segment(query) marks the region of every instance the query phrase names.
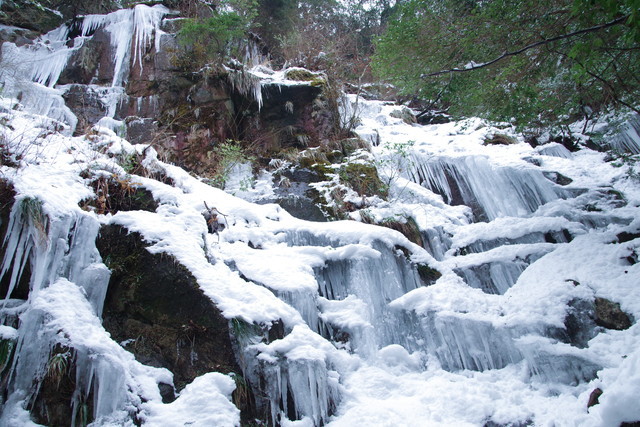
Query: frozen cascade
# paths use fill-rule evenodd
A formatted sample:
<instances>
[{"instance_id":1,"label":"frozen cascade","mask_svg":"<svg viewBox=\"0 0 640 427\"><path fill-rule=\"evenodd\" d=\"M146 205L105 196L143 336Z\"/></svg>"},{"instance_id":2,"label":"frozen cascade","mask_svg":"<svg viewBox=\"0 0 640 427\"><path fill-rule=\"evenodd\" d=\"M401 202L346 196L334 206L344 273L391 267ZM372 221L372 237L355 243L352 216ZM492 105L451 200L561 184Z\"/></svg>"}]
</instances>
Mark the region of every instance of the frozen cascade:
<instances>
[{"instance_id":1,"label":"frozen cascade","mask_svg":"<svg viewBox=\"0 0 640 427\"><path fill-rule=\"evenodd\" d=\"M640 115L634 114L622 125L622 129L611 137L608 144L612 149L620 153L628 152L634 154L640 154Z\"/></svg>"},{"instance_id":2,"label":"frozen cascade","mask_svg":"<svg viewBox=\"0 0 640 427\"><path fill-rule=\"evenodd\" d=\"M88 396L93 395L96 420L124 409L131 384L126 384L128 371L122 364L130 364L133 357L110 340L121 352L120 361L114 361L113 349L106 349L94 339L106 334L99 321L111 273L102 262L94 243L99 229L99 222L89 214L78 210L49 217L40 210L37 200L23 197L16 200L12 209L5 242L5 257L2 264L2 276L11 271L8 293L0 311L10 310L14 304L6 304L29 261L31 274L29 285L28 308L22 313L16 352L6 389L11 398L5 405L32 405L46 375L50 358L57 354L76 366L76 390L74 399L75 415L79 406ZM96 331L88 333L92 327Z\"/></svg>"},{"instance_id":3,"label":"frozen cascade","mask_svg":"<svg viewBox=\"0 0 640 427\"><path fill-rule=\"evenodd\" d=\"M456 271L465 281L470 287L481 289L486 293L504 294L517 280L520 275L527 267L531 263L524 260L516 260L512 262L494 262L473 267L464 268Z\"/></svg>"},{"instance_id":4,"label":"frozen cascade","mask_svg":"<svg viewBox=\"0 0 640 427\"><path fill-rule=\"evenodd\" d=\"M490 369L499 369L522 360L524 356L515 345L513 340L515 332L506 328L496 328L488 322L483 322L451 316L439 316L432 313L421 319L424 328L427 332L429 341L433 347L440 363L444 369L451 370L469 369L482 371Z\"/></svg>"},{"instance_id":5,"label":"frozen cascade","mask_svg":"<svg viewBox=\"0 0 640 427\"><path fill-rule=\"evenodd\" d=\"M412 179L444 197L446 202L452 204L464 204L472 207L477 218L490 220L505 216L524 216L533 212L542 205L563 196L563 191L547 180L541 172L525 168L493 167L485 157L471 156L452 158L439 157L434 159L430 157L423 159L416 155L415 168L410 175Z\"/></svg>"},{"instance_id":6,"label":"frozen cascade","mask_svg":"<svg viewBox=\"0 0 640 427\"><path fill-rule=\"evenodd\" d=\"M122 86L126 81L130 63L137 62L142 72L142 58L151 41L155 40L155 50L160 51L160 25L163 17L170 13L169 9L161 5L149 6L141 4L131 9L124 9L105 15L88 15L83 18L82 27L82 36L87 37L99 28L104 28L110 35L112 46L115 52L114 59L114 75L112 86ZM131 51L133 46L133 56Z\"/></svg>"},{"instance_id":7,"label":"frozen cascade","mask_svg":"<svg viewBox=\"0 0 640 427\"><path fill-rule=\"evenodd\" d=\"M120 10L106 15L90 15L83 17L81 35L75 38L72 44L68 42L69 27L64 25L42 36L32 44L19 47L12 43L3 43L2 48L0 81L4 88L4 96L17 98L31 112L47 116L66 124L72 133L78 120L64 102L61 89L54 88L72 53L80 48L96 29L103 28L110 35L112 47L114 51L114 75L112 83L113 90L101 88L110 118L114 116L116 106L124 89L130 69L130 63L137 62L142 73L142 59L145 51L154 39L156 52L160 47L160 25L163 17L170 13L169 9L161 5L149 6L140 4L131 9ZM34 83L30 83L24 80L24 76L29 76Z\"/></svg>"},{"instance_id":8,"label":"frozen cascade","mask_svg":"<svg viewBox=\"0 0 640 427\"><path fill-rule=\"evenodd\" d=\"M305 327L295 326L287 335L268 344L268 338L259 333L244 333L234 335L238 345L239 359L245 377L253 384L260 384L261 394L256 396L256 405L261 412L269 412L273 425L278 425L285 420L310 419L314 425L322 425L326 423L340 401L339 382L339 375L332 363L325 355L338 352L331 344Z\"/></svg>"}]
</instances>

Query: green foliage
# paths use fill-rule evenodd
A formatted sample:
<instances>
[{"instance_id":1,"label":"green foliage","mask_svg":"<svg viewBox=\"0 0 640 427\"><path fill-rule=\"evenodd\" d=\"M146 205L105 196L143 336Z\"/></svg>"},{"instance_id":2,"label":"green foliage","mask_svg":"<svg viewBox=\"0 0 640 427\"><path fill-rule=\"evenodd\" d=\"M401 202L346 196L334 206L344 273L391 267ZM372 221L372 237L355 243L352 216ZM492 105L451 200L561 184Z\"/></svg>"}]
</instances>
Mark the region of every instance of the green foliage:
<instances>
[{"instance_id":1,"label":"green foliage","mask_svg":"<svg viewBox=\"0 0 640 427\"><path fill-rule=\"evenodd\" d=\"M195 18L185 20L177 36L178 43L187 50L188 60L194 61L197 65L202 66L208 63L218 65L224 62L225 58L238 54L241 41L245 36L254 14L249 9L239 13L235 11L226 11L218 13L205 19ZM248 4L252 2L242 2Z\"/></svg>"},{"instance_id":2,"label":"green foliage","mask_svg":"<svg viewBox=\"0 0 640 427\"><path fill-rule=\"evenodd\" d=\"M403 142L385 142L383 146L385 148L386 154L374 161L376 167L384 177L384 186L389 189L398 179L405 170L414 166L414 164L410 154L411 147L415 144L415 141L410 140Z\"/></svg>"},{"instance_id":3,"label":"green foliage","mask_svg":"<svg viewBox=\"0 0 640 427\"><path fill-rule=\"evenodd\" d=\"M442 275L439 271L431 267L426 264L421 263L417 265L417 270L420 277L426 284L432 284L439 279Z\"/></svg>"},{"instance_id":4,"label":"green foliage","mask_svg":"<svg viewBox=\"0 0 640 427\"><path fill-rule=\"evenodd\" d=\"M361 196L368 196L377 195L384 198L388 193L388 188L379 178L376 167L368 164L358 163L348 163L340 168L338 172L340 179L344 184L349 186Z\"/></svg>"},{"instance_id":5,"label":"green foliage","mask_svg":"<svg viewBox=\"0 0 640 427\"><path fill-rule=\"evenodd\" d=\"M40 244L46 244L48 237L48 217L43 209L43 203L40 199L31 197L25 197L21 202L20 208L23 216L37 231Z\"/></svg>"},{"instance_id":6,"label":"green foliage","mask_svg":"<svg viewBox=\"0 0 640 427\"><path fill-rule=\"evenodd\" d=\"M51 356L47 365L46 378L48 379L58 387L65 375L67 375L70 366L71 352L69 349L60 349L60 351L56 352Z\"/></svg>"},{"instance_id":7,"label":"green foliage","mask_svg":"<svg viewBox=\"0 0 640 427\"><path fill-rule=\"evenodd\" d=\"M228 179L231 172L235 166L244 163L251 163L255 161L255 157L251 155L241 146L239 142L231 140L227 140L227 141L216 146L213 151L213 155L215 159L215 169L210 184L219 188L223 188ZM249 186L249 183L243 184Z\"/></svg>"},{"instance_id":8,"label":"green foliage","mask_svg":"<svg viewBox=\"0 0 640 427\"><path fill-rule=\"evenodd\" d=\"M0 374L2 374L8 366L10 366L15 345L15 340L10 340L0 339Z\"/></svg>"},{"instance_id":9,"label":"green foliage","mask_svg":"<svg viewBox=\"0 0 640 427\"><path fill-rule=\"evenodd\" d=\"M515 119L521 125L548 126L552 123L565 123L606 110L611 105L634 107L640 90L640 47L635 35L638 27L638 0L611 1L581 0L530 0L504 1L409 0L400 4L399 9L384 35L377 41L373 67L379 76L392 82L405 94L415 95L458 116L475 115L501 121ZM626 14L630 16L621 22L594 30L582 31L606 24ZM495 60L492 64L477 67Z\"/></svg>"}]
</instances>

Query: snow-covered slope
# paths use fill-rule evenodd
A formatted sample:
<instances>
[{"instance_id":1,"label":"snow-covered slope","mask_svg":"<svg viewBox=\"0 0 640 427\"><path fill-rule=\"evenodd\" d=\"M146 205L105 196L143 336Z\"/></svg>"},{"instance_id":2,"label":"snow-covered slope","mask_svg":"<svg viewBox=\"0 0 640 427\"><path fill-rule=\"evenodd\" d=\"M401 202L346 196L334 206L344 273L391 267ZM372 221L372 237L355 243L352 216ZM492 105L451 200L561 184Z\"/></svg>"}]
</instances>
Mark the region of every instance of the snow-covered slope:
<instances>
[{"instance_id":1,"label":"snow-covered slope","mask_svg":"<svg viewBox=\"0 0 640 427\"><path fill-rule=\"evenodd\" d=\"M73 120L55 110L23 105L9 96L2 99L0 117L4 154L1 175L16 191L5 240L2 273L10 291L0 306L0 338L16 349L10 365L2 368L4 396L0 425L32 425L28 412L60 346L72 350L76 379L72 404L79 423L88 400L95 425L239 425L241 415L230 399L235 379L217 372L206 373L185 387L174 402L163 404L158 385L173 383L169 370L142 364L104 329L100 317L110 274L96 248L95 239L101 226L117 224L143 236L150 252L170 254L192 273L201 289L235 328L236 357L268 423L283 425L439 425L462 426L507 425L610 426L640 420L640 329L635 321L640 315L640 268L637 263L640 240L640 189L634 170L606 163L604 154L586 149L573 153L551 145L537 150L524 143L483 146L484 137L495 132L514 133L475 119L432 126L411 125L393 117L397 107L374 101L357 101L358 134L374 143L372 159L391 189L388 202L372 197L365 215L378 221L412 217L423 235L424 249L392 229L362 223L359 211L352 214L354 220L319 223L294 218L276 204L256 204L210 186L180 168L161 161L151 146L133 146L100 125L84 136L70 137ZM105 214L80 202L96 196L89 183L102 175L151 192L158 205L154 212L133 210ZM31 274L27 299L9 299L27 262ZM205 219L207 205L223 213L224 230L212 234ZM120 165L133 155L140 157L143 174L133 175ZM602 311L628 317L631 325L606 324ZM267 172L259 182L260 190L240 192L247 198L269 193ZM433 284L420 277L424 267L441 274ZM598 404L588 408L589 397L597 387L602 391ZM133 47L149 42L139 32ZM558 173L573 181L559 185ZM269 336L279 324L281 336ZM146 17L156 13L138 6Z\"/></svg>"}]
</instances>

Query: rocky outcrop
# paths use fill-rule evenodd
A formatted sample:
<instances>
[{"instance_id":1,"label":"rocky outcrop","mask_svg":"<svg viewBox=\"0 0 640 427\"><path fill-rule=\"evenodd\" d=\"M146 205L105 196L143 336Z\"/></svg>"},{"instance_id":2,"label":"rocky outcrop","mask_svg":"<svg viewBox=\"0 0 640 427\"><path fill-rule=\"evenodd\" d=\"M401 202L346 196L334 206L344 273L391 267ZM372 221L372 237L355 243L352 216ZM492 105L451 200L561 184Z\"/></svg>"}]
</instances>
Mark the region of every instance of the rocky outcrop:
<instances>
[{"instance_id":1,"label":"rocky outcrop","mask_svg":"<svg viewBox=\"0 0 640 427\"><path fill-rule=\"evenodd\" d=\"M0 5L0 24L16 26L36 31L41 33L45 33L61 25L64 19L62 14L49 8L31 1L25 0L4 0Z\"/></svg>"},{"instance_id":2,"label":"rocky outcrop","mask_svg":"<svg viewBox=\"0 0 640 427\"><path fill-rule=\"evenodd\" d=\"M134 354L140 362L153 366L166 368L173 372L176 388L181 389L196 377L207 372L239 373L229 335L229 323L215 306L201 291L191 273L179 264L170 255L150 254L141 236L118 226L106 226L101 230L97 246L112 272L103 313L104 325L113 338Z\"/></svg>"},{"instance_id":3,"label":"rocky outcrop","mask_svg":"<svg viewBox=\"0 0 640 427\"><path fill-rule=\"evenodd\" d=\"M632 320L628 314L621 310L619 303L614 302L607 299L597 297L594 302L595 308L595 323L600 326L607 328L607 329L622 330L628 329L632 325Z\"/></svg>"}]
</instances>

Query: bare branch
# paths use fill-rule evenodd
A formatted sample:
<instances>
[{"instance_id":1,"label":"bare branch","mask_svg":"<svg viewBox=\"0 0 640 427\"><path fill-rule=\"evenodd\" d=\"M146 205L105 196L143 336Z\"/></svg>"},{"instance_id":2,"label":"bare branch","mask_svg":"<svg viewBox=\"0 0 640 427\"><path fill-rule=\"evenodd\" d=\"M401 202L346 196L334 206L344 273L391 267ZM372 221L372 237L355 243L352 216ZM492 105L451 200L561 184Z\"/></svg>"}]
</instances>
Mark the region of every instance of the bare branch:
<instances>
[{"instance_id":1,"label":"bare branch","mask_svg":"<svg viewBox=\"0 0 640 427\"><path fill-rule=\"evenodd\" d=\"M570 38L583 34L598 31L613 26L621 24L628 19L629 15L625 15L607 23L561 35L547 39L544 39L526 46L518 50L509 52L505 51L502 55L490 61L482 63L478 63L472 62L463 68L455 68L422 75L421 78L431 77L459 72L465 72L472 71L489 66L509 57L519 55L526 51L543 45Z\"/></svg>"}]
</instances>

